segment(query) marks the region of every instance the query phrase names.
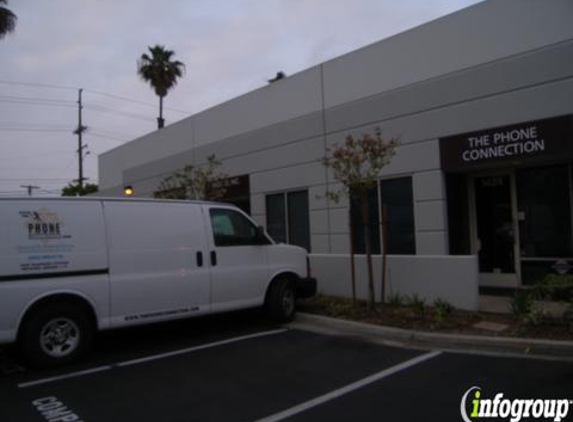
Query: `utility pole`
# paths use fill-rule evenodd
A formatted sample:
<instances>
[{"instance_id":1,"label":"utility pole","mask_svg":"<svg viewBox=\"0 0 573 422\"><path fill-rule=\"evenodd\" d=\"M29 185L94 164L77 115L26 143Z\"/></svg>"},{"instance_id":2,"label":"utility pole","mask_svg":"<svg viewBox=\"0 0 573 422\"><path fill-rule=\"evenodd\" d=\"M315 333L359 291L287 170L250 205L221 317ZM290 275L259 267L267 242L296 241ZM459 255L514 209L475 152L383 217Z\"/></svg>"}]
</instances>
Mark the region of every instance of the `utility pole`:
<instances>
[{"instance_id":1,"label":"utility pole","mask_svg":"<svg viewBox=\"0 0 573 422\"><path fill-rule=\"evenodd\" d=\"M40 189L40 187L32 185L21 185L20 187L27 189L28 193L28 196L31 197L33 189Z\"/></svg>"},{"instance_id":2,"label":"utility pole","mask_svg":"<svg viewBox=\"0 0 573 422\"><path fill-rule=\"evenodd\" d=\"M82 125L82 111L83 107L82 102L82 93L83 89L80 88L78 91L78 126L74 133L78 135L78 169L79 173L78 180L78 185L81 193L83 189L83 182L85 179L83 176L83 150L88 146L83 144L82 137L82 133L88 128Z\"/></svg>"}]
</instances>

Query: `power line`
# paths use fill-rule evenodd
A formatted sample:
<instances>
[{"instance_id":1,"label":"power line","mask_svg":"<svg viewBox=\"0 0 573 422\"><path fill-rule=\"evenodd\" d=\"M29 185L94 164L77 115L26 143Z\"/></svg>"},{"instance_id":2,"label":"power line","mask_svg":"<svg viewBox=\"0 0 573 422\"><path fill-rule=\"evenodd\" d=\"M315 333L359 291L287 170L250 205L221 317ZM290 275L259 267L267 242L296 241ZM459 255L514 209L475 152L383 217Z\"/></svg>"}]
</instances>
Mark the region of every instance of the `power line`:
<instances>
[{"instance_id":1,"label":"power line","mask_svg":"<svg viewBox=\"0 0 573 422\"><path fill-rule=\"evenodd\" d=\"M30 128L28 127L35 128L41 128L64 129L69 127L69 125L59 124L44 123L24 122L0 122L0 127L19 127Z\"/></svg>"},{"instance_id":2,"label":"power line","mask_svg":"<svg viewBox=\"0 0 573 422\"><path fill-rule=\"evenodd\" d=\"M21 82L15 81L0 80L0 84L12 85L25 86L43 88L56 89L75 90L79 89L77 87L73 87L60 85L56 85L39 83Z\"/></svg>"},{"instance_id":3,"label":"power line","mask_svg":"<svg viewBox=\"0 0 573 422\"><path fill-rule=\"evenodd\" d=\"M99 134L96 132L86 132L86 135L105 139L114 141L119 142L125 142L130 141L127 139L121 139L116 137L105 135Z\"/></svg>"},{"instance_id":4,"label":"power line","mask_svg":"<svg viewBox=\"0 0 573 422\"><path fill-rule=\"evenodd\" d=\"M14 161L16 160L20 161L24 160L35 159L46 157L59 155L68 154L71 152L69 151L51 151L53 152L43 154L39 154L23 156L19 156L7 158L4 158L0 159L0 162Z\"/></svg>"},{"instance_id":5,"label":"power line","mask_svg":"<svg viewBox=\"0 0 573 422\"><path fill-rule=\"evenodd\" d=\"M136 136L138 136L133 134L128 134L121 132L113 131L106 129L102 129L102 128L98 126L94 127L95 126L90 126L89 128L90 132L92 131L96 131L97 133L101 133L101 134L114 136L122 138L132 138Z\"/></svg>"},{"instance_id":6,"label":"power line","mask_svg":"<svg viewBox=\"0 0 573 422\"><path fill-rule=\"evenodd\" d=\"M18 181L55 181L53 182L60 181L69 181L69 178L47 178L40 177L36 178L0 178L0 181L11 181L9 182Z\"/></svg>"},{"instance_id":7,"label":"power line","mask_svg":"<svg viewBox=\"0 0 573 422\"><path fill-rule=\"evenodd\" d=\"M97 105L92 105L86 104L88 105L84 105L84 108L90 110L102 113L113 114L122 116L135 119L146 121L153 121L154 118L138 114L124 112L106 107L101 106Z\"/></svg>"},{"instance_id":8,"label":"power line","mask_svg":"<svg viewBox=\"0 0 573 422\"><path fill-rule=\"evenodd\" d=\"M74 108L76 107L72 104L56 103L48 102L44 102L32 100L18 100L0 99L0 103L5 103L23 105L36 105L40 106L61 107Z\"/></svg>"},{"instance_id":9,"label":"power line","mask_svg":"<svg viewBox=\"0 0 573 422\"><path fill-rule=\"evenodd\" d=\"M85 91L94 94L108 97L137 104L154 108L157 108L157 105L137 100L132 99L114 94L106 93L104 92L85 89ZM165 110L169 110L180 113L189 115L193 113L186 111L177 109L169 107L164 107Z\"/></svg>"},{"instance_id":10,"label":"power line","mask_svg":"<svg viewBox=\"0 0 573 422\"><path fill-rule=\"evenodd\" d=\"M74 102L69 100L64 100L52 98L36 97L21 96L5 95L0 95L0 99L15 100L35 101L53 103L59 103L74 104Z\"/></svg>"},{"instance_id":11,"label":"power line","mask_svg":"<svg viewBox=\"0 0 573 422\"><path fill-rule=\"evenodd\" d=\"M32 87L54 89L72 90L76 91L80 88L70 86L49 84L37 83L14 81L0 80L0 84ZM157 106L153 104L115 94L99 91L87 89L83 90L92 94L104 96L115 99L119 100L133 103L145 106L150 107L156 108ZM164 107L165 109L180 113L189 115L192 114L191 112L174 108L168 107Z\"/></svg>"},{"instance_id":12,"label":"power line","mask_svg":"<svg viewBox=\"0 0 573 422\"><path fill-rule=\"evenodd\" d=\"M0 131L21 132L72 132L71 130L67 129L60 129L34 128L1 128L0 126Z\"/></svg>"},{"instance_id":13,"label":"power line","mask_svg":"<svg viewBox=\"0 0 573 422\"><path fill-rule=\"evenodd\" d=\"M37 189L41 189L40 188L39 186L29 185L22 185L19 187L27 189L28 195L30 198L32 195L33 190Z\"/></svg>"}]
</instances>

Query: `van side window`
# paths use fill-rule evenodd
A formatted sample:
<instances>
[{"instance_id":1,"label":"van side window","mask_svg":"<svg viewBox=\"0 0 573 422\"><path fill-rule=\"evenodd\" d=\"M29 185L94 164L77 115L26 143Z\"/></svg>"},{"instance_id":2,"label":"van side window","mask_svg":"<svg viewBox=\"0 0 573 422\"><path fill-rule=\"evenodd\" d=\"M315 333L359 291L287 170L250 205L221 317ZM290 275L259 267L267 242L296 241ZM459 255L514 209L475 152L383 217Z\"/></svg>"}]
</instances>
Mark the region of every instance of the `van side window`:
<instances>
[{"instance_id":1,"label":"van side window","mask_svg":"<svg viewBox=\"0 0 573 422\"><path fill-rule=\"evenodd\" d=\"M216 246L232 246L253 245L257 245L257 229L250 221L241 214L233 210L227 209L210 209L210 216L212 228L214 236L214 241Z\"/></svg>"}]
</instances>

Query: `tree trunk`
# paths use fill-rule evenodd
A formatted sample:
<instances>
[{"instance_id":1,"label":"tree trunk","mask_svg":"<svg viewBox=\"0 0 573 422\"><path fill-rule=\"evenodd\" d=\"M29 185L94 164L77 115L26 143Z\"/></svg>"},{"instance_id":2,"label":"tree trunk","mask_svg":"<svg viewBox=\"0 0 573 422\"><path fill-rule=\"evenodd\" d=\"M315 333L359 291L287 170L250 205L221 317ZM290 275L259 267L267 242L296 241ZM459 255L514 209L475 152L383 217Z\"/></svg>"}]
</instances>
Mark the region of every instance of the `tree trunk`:
<instances>
[{"instance_id":1,"label":"tree trunk","mask_svg":"<svg viewBox=\"0 0 573 422\"><path fill-rule=\"evenodd\" d=\"M385 291L386 281L387 259L388 240L387 235L387 206L383 204L382 209L382 243L383 247L382 256L382 264L381 287L381 303L384 304L385 302Z\"/></svg>"},{"instance_id":2,"label":"tree trunk","mask_svg":"<svg viewBox=\"0 0 573 422\"><path fill-rule=\"evenodd\" d=\"M355 259L355 253L353 241L354 234L354 230L352 222L352 214L350 206L348 211L349 221L350 243L350 259L351 277L352 299L352 306L354 307L356 303L356 282Z\"/></svg>"},{"instance_id":3,"label":"tree trunk","mask_svg":"<svg viewBox=\"0 0 573 422\"><path fill-rule=\"evenodd\" d=\"M159 96L159 116L157 120L158 124L158 129L160 129L164 127L163 110L163 96Z\"/></svg>"},{"instance_id":4,"label":"tree trunk","mask_svg":"<svg viewBox=\"0 0 573 422\"><path fill-rule=\"evenodd\" d=\"M375 303L375 295L372 264L371 249L370 223L369 220L370 216L369 209L369 193L367 189L362 192L362 211L364 230L364 240L366 257L367 261L368 277L369 304L369 308L373 310Z\"/></svg>"}]
</instances>

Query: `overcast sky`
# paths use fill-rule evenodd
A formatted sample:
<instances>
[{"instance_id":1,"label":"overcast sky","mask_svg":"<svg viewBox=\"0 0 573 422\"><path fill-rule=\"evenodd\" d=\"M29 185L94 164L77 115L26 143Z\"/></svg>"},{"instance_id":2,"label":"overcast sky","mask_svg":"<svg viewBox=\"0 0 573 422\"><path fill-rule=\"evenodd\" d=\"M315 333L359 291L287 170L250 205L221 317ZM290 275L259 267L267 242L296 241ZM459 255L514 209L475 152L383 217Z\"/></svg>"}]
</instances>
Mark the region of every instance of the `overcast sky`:
<instances>
[{"instance_id":1,"label":"overcast sky","mask_svg":"<svg viewBox=\"0 0 573 422\"><path fill-rule=\"evenodd\" d=\"M165 99L165 117L168 124L259 87L281 70L290 75L327 60L479 2L478 0L82 0L9 0L8 6L18 17L16 32L0 40L0 196L28 194L21 184L41 187L33 195L56 194L70 181L78 177L77 138L72 132L77 126L77 88L84 88L83 122L89 128L84 137L90 153L85 159L85 174L91 183L97 183L97 155L156 129L157 96L136 74L136 61L149 45L161 44L175 51L175 58L186 64L186 74ZM112 96L135 100L130 102Z\"/></svg>"}]
</instances>

